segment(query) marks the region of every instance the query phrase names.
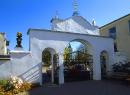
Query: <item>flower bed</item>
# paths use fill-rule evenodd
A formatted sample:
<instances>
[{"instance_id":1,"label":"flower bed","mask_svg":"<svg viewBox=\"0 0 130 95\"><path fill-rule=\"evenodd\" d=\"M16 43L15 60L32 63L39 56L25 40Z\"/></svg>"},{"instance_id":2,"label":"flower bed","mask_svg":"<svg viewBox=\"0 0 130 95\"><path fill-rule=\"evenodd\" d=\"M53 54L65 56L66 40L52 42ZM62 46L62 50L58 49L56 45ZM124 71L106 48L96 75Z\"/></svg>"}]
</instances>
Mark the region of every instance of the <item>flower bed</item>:
<instances>
[{"instance_id":1,"label":"flower bed","mask_svg":"<svg viewBox=\"0 0 130 95\"><path fill-rule=\"evenodd\" d=\"M24 92L30 89L31 89L31 84L22 80L22 79L15 76L10 76L12 77L8 80L0 80L0 95L13 95L17 94L21 92Z\"/></svg>"}]
</instances>

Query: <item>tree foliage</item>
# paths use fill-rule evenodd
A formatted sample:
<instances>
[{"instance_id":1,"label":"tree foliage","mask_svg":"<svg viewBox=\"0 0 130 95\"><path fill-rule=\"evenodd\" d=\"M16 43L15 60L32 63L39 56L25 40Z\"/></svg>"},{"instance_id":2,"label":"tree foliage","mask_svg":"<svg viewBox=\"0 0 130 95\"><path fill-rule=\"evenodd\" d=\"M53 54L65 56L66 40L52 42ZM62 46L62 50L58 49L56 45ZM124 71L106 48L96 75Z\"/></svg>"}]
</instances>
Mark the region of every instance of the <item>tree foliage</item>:
<instances>
[{"instance_id":1,"label":"tree foliage","mask_svg":"<svg viewBox=\"0 0 130 95\"><path fill-rule=\"evenodd\" d=\"M75 66L77 64L84 64L85 66L89 65L90 61L90 60L92 57L89 53L88 55L87 49L84 47L81 48L76 51L72 52L72 47L71 49L67 47L66 47L64 51L64 63L65 67Z\"/></svg>"},{"instance_id":2,"label":"tree foliage","mask_svg":"<svg viewBox=\"0 0 130 95\"><path fill-rule=\"evenodd\" d=\"M42 54L42 62L44 62L44 65L48 65L48 67L51 63L51 54L48 50L44 50Z\"/></svg>"}]
</instances>

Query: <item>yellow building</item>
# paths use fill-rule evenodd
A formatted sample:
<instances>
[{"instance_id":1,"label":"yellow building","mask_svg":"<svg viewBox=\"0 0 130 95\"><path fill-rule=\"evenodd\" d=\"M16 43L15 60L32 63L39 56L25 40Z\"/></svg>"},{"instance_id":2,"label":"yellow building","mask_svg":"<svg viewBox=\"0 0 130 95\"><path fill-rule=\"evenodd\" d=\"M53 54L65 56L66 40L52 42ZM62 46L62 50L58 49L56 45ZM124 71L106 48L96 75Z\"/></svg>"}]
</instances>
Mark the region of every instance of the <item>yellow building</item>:
<instances>
[{"instance_id":1,"label":"yellow building","mask_svg":"<svg viewBox=\"0 0 130 95\"><path fill-rule=\"evenodd\" d=\"M0 32L0 60L9 59L8 50L7 49L7 45L9 45L9 43L6 39L5 37L5 33Z\"/></svg>"},{"instance_id":2,"label":"yellow building","mask_svg":"<svg viewBox=\"0 0 130 95\"><path fill-rule=\"evenodd\" d=\"M106 36L111 37L115 40L114 49L115 47L115 52L119 52L124 54L127 58L127 61L130 61L130 14L126 15L122 17L107 24L101 27L100 28L100 35L102 36Z\"/></svg>"}]
</instances>

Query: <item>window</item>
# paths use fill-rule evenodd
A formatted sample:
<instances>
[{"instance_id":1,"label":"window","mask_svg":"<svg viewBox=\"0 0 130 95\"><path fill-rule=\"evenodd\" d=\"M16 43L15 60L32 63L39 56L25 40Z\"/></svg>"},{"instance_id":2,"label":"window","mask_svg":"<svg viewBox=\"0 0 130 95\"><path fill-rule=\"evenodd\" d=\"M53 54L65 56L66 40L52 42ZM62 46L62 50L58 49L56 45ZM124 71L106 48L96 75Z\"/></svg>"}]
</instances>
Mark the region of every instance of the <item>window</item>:
<instances>
[{"instance_id":1,"label":"window","mask_svg":"<svg viewBox=\"0 0 130 95\"><path fill-rule=\"evenodd\" d=\"M128 21L129 27L129 35L130 33L130 20Z\"/></svg>"},{"instance_id":2,"label":"window","mask_svg":"<svg viewBox=\"0 0 130 95\"><path fill-rule=\"evenodd\" d=\"M117 43L115 41L114 43L114 52L118 52L117 47Z\"/></svg>"},{"instance_id":3,"label":"window","mask_svg":"<svg viewBox=\"0 0 130 95\"><path fill-rule=\"evenodd\" d=\"M113 27L109 29L109 37L114 38L112 39L116 39L116 27Z\"/></svg>"}]
</instances>

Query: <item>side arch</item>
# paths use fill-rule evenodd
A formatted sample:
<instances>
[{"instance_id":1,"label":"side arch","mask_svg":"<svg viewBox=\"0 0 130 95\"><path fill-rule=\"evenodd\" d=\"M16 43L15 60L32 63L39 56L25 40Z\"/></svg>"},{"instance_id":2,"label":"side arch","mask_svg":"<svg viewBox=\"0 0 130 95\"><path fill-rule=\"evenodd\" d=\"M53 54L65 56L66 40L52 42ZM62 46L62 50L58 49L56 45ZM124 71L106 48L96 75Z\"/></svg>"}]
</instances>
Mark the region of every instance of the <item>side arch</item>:
<instances>
[{"instance_id":1,"label":"side arch","mask_svg":"<svg viewBox=\"0 0 130 95\"><path fill-rule=\"evenodd\" d=\"M56 74L55 73L57 66L57 62L58 58L57 60L57 55L56 51L52 48L48 47L49 48L45 48L42 52L42 59L43 67L42 65L43 79L43 83L50 83L48 82L54 83L55 82L55 78Z\"/></svg>"}]
</instances>

